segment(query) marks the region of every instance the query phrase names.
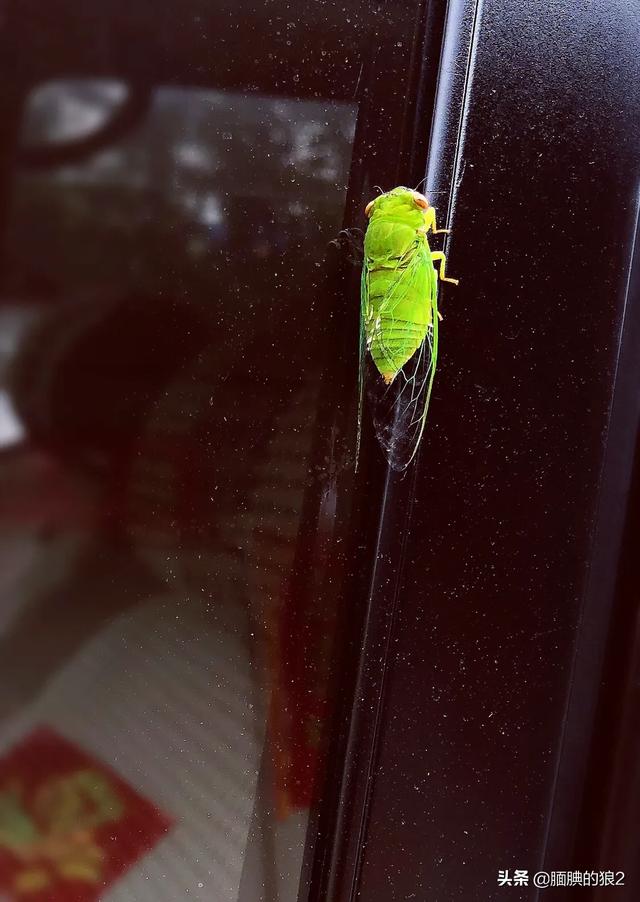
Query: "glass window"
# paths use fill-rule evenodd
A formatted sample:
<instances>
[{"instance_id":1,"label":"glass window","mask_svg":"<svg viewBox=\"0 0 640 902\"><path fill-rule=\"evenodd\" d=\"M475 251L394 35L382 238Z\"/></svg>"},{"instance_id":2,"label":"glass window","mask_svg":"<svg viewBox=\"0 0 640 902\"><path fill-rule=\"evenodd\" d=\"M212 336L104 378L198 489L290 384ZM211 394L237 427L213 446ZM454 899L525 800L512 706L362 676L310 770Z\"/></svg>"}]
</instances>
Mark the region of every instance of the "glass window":
<instances>
[{"instance_id":1,"label":"glass window","mask_svg":"<svg viewBox=\"0 0 640 902\"><path fill-rule=\"evenodd\" d=\"M2 22L5 58L0 179L0 894L10 898L104 900L295 900L313 841L309 818L315 810L335 698L334 650L341 631L338 583L346 562L331 559L327 548L350 503L356 419L348 413L349 438L338 442L332 416L355 406L357 300L337 291L328 248L344 226L347 194L367 147L354 156L374 19L366 10L312 4L294 14L282 4L152 3L142 0L96 6L68 0L53 18L32 1L13 6ZM400 4L377 38L392 77L415 12ZM328 376L352 366L350 396L342 397ZM402 102L379 107L381 123L402 122ZM350 361L335 343L337 333L353 351Z\"/></svg>"},{"instance_id":2,"label":"glass window","mask_svg":"<svg viewBox=\"0 0 640 902\"><path fill-rule=\"evenodd\" d=\"M111 801L85 850L68 847L54 862L43 850L32 873L16 862L10 880L63 884L70 855L92 883L108 879L102 830L126 830L127 807L146 806L142 864L120 859L126 870L107 898L221 898L237 898L260 774L271 783L269 807L277 814L272 861L244 875L257 886L284 873L291 884L276 896L294 898L323 711L324 676L301 672L287 647L301 628L318 630L317 611L295 611L288 585L303 499L322 361L319 253L341 228L356 113L354 105L172 87L158 87L142 119L126 137L74 164L25 171L14 179L7 232L3 445L8 492L2 536L15 570L3 600L2 681L6 689L6 750L13 756L17 785L45 793L58 771L36 777L17 759L16 741L27 757L49 747L62 768L77 754L102 778ZM60 81L39 86L27 99L23 134L50 145L91 132L122 91L117 81ZM84 828L86 791L68 788L79 815L72 828ZM54 832L62 797L42 829L42 843ZM16 811L33 820L33 805L16 799ZM318 638L331 640L330 613ZM268 774L262 753L270 729Z\"/></svg>"}]
</instances>

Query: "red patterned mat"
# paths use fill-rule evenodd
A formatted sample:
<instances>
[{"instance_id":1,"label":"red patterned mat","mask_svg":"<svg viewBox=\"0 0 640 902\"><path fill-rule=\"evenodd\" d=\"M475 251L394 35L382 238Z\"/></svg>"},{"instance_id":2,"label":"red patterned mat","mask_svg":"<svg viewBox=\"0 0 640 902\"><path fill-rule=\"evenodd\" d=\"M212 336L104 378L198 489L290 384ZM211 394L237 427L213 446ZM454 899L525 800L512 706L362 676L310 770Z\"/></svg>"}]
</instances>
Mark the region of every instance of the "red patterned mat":
<instances>
[{"instance_id":1,"label":"red patterned mat","mask_svg":"<svg viewBox=\"0 0 640 902\"><path fill-rule=\"evenodd\" d=\"M167 833L173 822L109 768L51 730L40 727L13 747L0 761L0 891L10 899L38 902L95 902L118 877L127 871Z\"/></svg>"}]
</instances>

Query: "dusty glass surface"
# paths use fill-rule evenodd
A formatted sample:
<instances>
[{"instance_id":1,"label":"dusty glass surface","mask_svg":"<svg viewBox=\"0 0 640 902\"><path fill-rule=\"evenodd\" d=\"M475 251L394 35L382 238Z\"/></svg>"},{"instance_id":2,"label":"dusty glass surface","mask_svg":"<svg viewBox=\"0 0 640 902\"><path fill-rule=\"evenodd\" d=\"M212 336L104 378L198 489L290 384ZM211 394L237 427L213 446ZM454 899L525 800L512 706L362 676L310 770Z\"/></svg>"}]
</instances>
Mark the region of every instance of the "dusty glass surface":
<instances>
[{"instance_id":1,"label":"dusty glass surface","mask_svg":"<svg viewBox=\"0 0 640 902\"><path fill-rule=\"evenodd\" d=\"M23 94L18 142L28 152L60 152L48 163L11 169L4 220L0 363L0 891L11 899L28 890L35 899L73 899L232 900L243 898L295 899L324 718L333 611L302 608L290 590L289 579L300 520L323 356L322 260L327 244L341 227L356 116L356 104L157 84L127 127L84 154L64 150L104 130L127 102L129 87L117 76L49 78ZM317 660L312 668L298 666L290 649L302 631L317 637ZM251 823L263 853L245 855Z\"/></svg>"}]
</instances>

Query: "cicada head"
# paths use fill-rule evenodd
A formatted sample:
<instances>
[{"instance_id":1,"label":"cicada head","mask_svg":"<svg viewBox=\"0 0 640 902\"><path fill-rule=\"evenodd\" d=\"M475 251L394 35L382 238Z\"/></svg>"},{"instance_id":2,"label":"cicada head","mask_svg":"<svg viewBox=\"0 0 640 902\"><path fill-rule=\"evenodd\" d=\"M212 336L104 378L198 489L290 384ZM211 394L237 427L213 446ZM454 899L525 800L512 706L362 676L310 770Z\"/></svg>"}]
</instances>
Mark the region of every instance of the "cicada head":
<instances>
[{"instance_id":1,"label":"cicada head","mask_svg":"<svg viewBox=\"0 0 640 902\"><path fill-rule=\"evenodd\" d=\"M417 217L416 221L420 222L431 205L427 198L419 192L405 187L400 186L378 196L367 204L364 211L366 216L370 219L376 214L383 214L385 218L389 216L405 218L409 217L410 222Z\"/></svg>"}]
</instances>

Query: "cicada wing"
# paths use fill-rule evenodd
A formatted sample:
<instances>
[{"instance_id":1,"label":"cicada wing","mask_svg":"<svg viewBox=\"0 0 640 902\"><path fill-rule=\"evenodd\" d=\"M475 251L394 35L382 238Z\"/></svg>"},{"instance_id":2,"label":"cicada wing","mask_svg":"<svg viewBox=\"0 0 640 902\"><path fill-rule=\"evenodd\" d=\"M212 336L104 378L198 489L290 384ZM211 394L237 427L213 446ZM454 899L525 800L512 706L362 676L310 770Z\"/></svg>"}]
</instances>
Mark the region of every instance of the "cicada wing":
<instances>
[{"instance_id":1,"label":"cicada wing","mask_svg":"<svg viewBox=\"0 0 640 902\"><path fill-rule=\"evenodd\" d=\"M424 429L435 369L434 360L434 331L431 327L421 346L398 374L390 386L383 382L373 364L368 359L366 369L367 391L372 412L375 431L379 442L392 469L399 471L406 469L416 454Z\"/></svg>"},{"instance_id":2,"label":"cicada wing","mask_svg":"<svg viewBox=\"0 0 640 902\"><path fill-rule=\"evenodd\" d=\"M438 344L437 278L429 258L416 254L390 293L396 294L410 288L412 280L417 280L419 267L428 266L429 296L424 300L431 308L431 320L424 340L410 359L398 373L390 384L385 383L370 356L366 355L364 377L376 435L390 466L397 471L403 471L414 458L423 434L430 400L437 362ZM385 297L381 307L388 301ZM389 305L394 302L390 296Z\"/></svg>"}]
</instances>

